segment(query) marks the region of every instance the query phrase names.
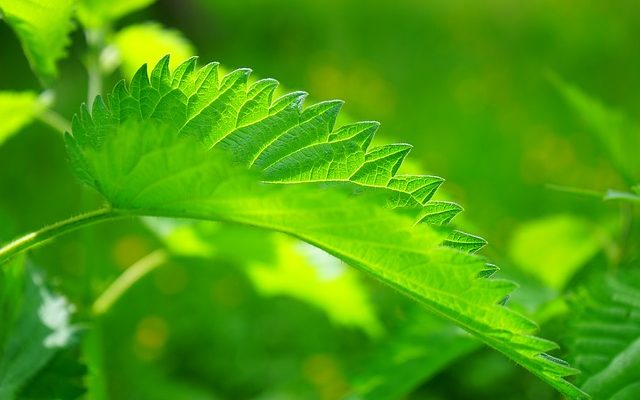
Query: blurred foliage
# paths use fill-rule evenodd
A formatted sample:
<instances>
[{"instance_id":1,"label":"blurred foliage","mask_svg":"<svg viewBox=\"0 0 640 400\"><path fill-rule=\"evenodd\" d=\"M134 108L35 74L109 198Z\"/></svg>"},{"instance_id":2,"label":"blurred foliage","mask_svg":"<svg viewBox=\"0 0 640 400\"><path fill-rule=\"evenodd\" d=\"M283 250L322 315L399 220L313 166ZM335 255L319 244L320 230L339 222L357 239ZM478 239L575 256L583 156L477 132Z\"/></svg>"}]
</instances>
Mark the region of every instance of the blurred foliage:
<instances>
[{"instance_id":1,"label":"blurred foliage","mask_svg":"<svg viewBox=\"0 0 640 400\"><path fill-rule=\"evenodd\" d=\"M142 62L153 63L168 50L185 58L196 50L204 61L221 60L228 68L251 66L262 75L276 77L292 89L305 88L317 100L346 99L345 111L354 118L375 118L383 122L380 135L385 143L399 138L414 145L411 160L446 178L448 195L466 206L461 225L489 239L488 255L502 267L501 275L515 278L522 285L509 302L536 317L546 337L562 339L569 345L561 351L584 372L577 382L605 398L637 398L637 345L624 327L637 327L637 280L626 279L626 271L639 269L638 172L639 51L640 3L632 1L586 3L575 0L522 2L502 0L370 1L216 0L103 2L82 0L70 39L69 57L60 61L65 40L58 32L27 38L29 30L59 13L22 13L23 2L0 0L5 22L0 24L0 106L7 98L12 109L0 107L0 238L5 239L102 204L97 195L80 186L70 174L62 138L43 123L27 124L34 118L43 119L35 103L43 79L56 94L53 108L69 120L87 94L85 61L89 48L82 26L103 32L106 47L100 55L107 89ZM334 399L343 397L429 399L557 399L557 394L494 352L485 349L454 328L433 319L389 289L352 271L340 276L353 292L343 301L319 278L325 262L309 263L297 245L267 245L293 240L256 234L235 252L226 241L235 232L223 226L198 227L215 236L213 244L185 237L172 244L154 227L134 219L97 226L73 233L29 254L32 263L42 268L54 293L61 293L77 308L74 319L89 328L80 332L81 347L58 352L44 368L28 371L33 382L24 398L74 398L83 394L92 399L299 399ZM134 283L104 315L94 316L93 304L131 265L165 245L173 255ZM2 274L0 300L11 293L6 284L31 285L27 272L14 281ZM276 270L264 267L274 260L287 261L292 253L301 266L292 276L293 263L276 263ZM12 333L4 313L0 327L0 345ZM605 275L624 280L626 291L619 291ZM572 336L568 315L585 336ZM549 184L580 190L550 190ZM356 308L360 319L346 321ZM71 382L56 390L53 382Z\"/></svg>"},{"instance_id":2,"label":"blurred foliage","mask_svg":"<svg viewBox=\"0 0 640 400\"><path fill-rule=\"evenodd\" d=\"M171 53L170 69L174 69L188 58L195 55L195 51L190 43L177 31L165 29L158 24L148 23L147 24L131 25L117 32L112 40L122 69L125 76L130 79L143 63L153 65L165 55ZM104 50L108 58L109 49Z\"/></svg>"},{"instance_id":3,"label":"blurred foliage","mask_svg":"<svg viewBox=\"0 0 640 400\"><path fill-rule=\"evenodd\" d=\"M41 107L38 102L37 97L34 92L0 92L0 119L4 122L0 129L0 145L12 135L31 122Z\"/></svg>"},{"instance_id":4,"label":"blurred foliage","mask_svg":"<svg viewBox=\"0 0 640 400\"><path fill-rule=\"evenodd\" d=\"M23 1L17 0L1 0L0 5L3 19L12 27L20 38L26 56L34 71L40 78L45 85L51 84L58 74L56 63L66 55L66 48L69 43L68 33L75 27L70 20L74 10L75 0L64 0L53 2L42 0Z\"/></svg>"}]
</instances>

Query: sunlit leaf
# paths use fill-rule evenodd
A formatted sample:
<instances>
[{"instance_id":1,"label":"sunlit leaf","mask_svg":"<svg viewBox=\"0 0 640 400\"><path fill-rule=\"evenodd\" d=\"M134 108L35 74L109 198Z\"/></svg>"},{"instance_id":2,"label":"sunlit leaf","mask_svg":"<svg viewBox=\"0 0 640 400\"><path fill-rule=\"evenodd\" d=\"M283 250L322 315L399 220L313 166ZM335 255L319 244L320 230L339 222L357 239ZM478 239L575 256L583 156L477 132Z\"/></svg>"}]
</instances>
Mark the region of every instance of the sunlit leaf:
<instances>
[{"instance_id":1,"label":"sunlit leaf","mask_svg":"<svg viewBox=\"0 0 640 400\"><path fill-rule=\"evenodd\" d=\"M324 311L332 321L339 325L359 327L373 335L378 335L382 329L363 285L354 271L348 268L338 259L325 252L298 240L283 235L241 226L230 226L203 222L189 223L163 219L147 219L147 225L159 235L173 253L180 255L222 259L236 263L243 268L259 292L268 296L286 295L315 306Z\"/></svg>"},{"instance_id":2,"label":"sunlit leaf","mask_svg":"<svg viewBox=\"0 0 640 400\"><path fill-rule=\"evenodd\" d=\"M268 78L249 84L249 69L238 69L219 79L215 63L198 69L192 58L170 72L167 57L156 65L149 77L144 67L136 73L130 85L119 83L105 102L98 96L90 114L84 106L73 122L73 134L65 138L75 176L101 193L117 212L145 215L181 217L234 222L290 234L322 249L417 300L434 313L459 325L574 399L584 395L561 377L576 371L545 353L558 346L533 335L537 325L501 304L516 285L510 281L482 278L486 263L482 258L446 245L474 252L485 242L479 238L459 232L448 238L426 224L415 224L425 204L420 190L396 187L397 171L411 146L403 144L369 147L378 123L364 122L333 128L342 102L325 101L302 109L305 93L295 92L271 101L277 82ZM416 179L418 187L433 184L432 179Z\"/></svg>"}]
</instances>

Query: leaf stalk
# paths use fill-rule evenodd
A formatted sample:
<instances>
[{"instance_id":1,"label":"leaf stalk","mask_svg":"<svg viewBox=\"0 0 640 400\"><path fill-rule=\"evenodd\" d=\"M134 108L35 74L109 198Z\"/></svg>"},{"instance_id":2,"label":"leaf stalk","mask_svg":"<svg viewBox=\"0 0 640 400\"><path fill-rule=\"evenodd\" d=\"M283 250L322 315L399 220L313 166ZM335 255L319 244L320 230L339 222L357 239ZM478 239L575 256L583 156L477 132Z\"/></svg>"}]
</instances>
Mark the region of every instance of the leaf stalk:
<instances>
[{"instance_id":1,"label":"leaf stalk","mask_svg":"<svg viewBox=\"0 0 640 400\"><path fill-rule=\"evenodd\" d=\"M53 239L66 233L101 222L126 217L127 213L109 208L103 208L64 220L45 227L37 231L29 233L5 245L0 248L0 266L13 257L23 252L33 248L41 244L46 241Z\"/></svg>"}]
</instances>

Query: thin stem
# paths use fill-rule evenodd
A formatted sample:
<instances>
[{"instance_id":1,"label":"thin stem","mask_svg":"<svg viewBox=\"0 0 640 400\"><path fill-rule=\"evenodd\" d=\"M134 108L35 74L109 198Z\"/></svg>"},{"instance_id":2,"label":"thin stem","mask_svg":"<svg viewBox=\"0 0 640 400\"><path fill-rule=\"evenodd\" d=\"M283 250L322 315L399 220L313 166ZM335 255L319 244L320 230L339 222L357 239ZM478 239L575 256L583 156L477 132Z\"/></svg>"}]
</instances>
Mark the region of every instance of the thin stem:
<instances>
[{"instance_id":1,"label":"thin stem","mask_svg":"<svg viewBox=\"0 0 640 400\"><path fill-rule=\"evenodd\" d=\"M86 58L86 65L88 76L87 105L89 112L91 112L94 99L102 92L103 74L100 62L100 54L104 48L104 32L99 29L94 30L87 30L85 34L88 46L89 47Z\"/></svg>"},{"instance_id":2,"label":"thin stem","mask_svg":"<svg viewBox=\"0 0 640 400\"><path fill-rule=\"evenodd\" d=\"M124 217L128 214L108 208L104 208L67 219L53 224L36 231L23 236L11 242L0 248L0 266L13 257L46 241L57 237L63 234L100 222Z\"/></svg>"},{"instance_id":3,"label":"thin stem","mask_svg":"<svg viewBox=\"0 0 640 400\"><path fill-rule=\"evenodd\" d=\"M100 296L94 303L92 309L94 315L101 315L107 312L122 296L129 289L142 278L166 262L168 258L168 254L164 250L160 249L153 252L145 256L132 265L113 282Z\"/></svg>"},{"instance_id":4,"label":"thin stem","mask_svg":"<svg viewBox=\"0 0 640 400\"><path fill-rule=\"evenodd\" d=\"M69 122L62 116L53 110L47 109L42 112L38 115L38 119L45 123L51 127L55 130L63 134L71 131L71 126Z\"/></svg>"},{"instance_id":5,"label":"thin stem","mask_svg":"<svg viewBox=\"0 0 640 400\"><path fill-rule=\"evenodd\" d=\"M564 186L552 184L547 184L545 188L556 191L575 195L583 197L594 198L601 200L604 198L604 193L594 190L572 187L568 186Z\"/></svg>"},{"instance_id":6,"label":"thin stem","mask_svg":"<svg viewBox=\"0 0 640 400\"><path fill-rule=\"evenodd\" d=\"M102 92L102 76L98 62L94 60L92 60L87 63L88 77L88 83L87 104L88 110L91 112L94 99Z\"/></svg>"}]
</instances>

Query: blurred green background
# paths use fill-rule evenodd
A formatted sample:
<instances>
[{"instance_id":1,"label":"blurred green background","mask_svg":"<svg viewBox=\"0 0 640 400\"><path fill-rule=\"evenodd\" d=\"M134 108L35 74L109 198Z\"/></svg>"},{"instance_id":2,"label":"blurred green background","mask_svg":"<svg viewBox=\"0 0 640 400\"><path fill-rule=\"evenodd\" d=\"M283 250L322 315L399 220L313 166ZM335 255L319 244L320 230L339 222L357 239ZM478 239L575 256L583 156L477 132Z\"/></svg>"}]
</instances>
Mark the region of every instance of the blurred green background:
<instances>
[{"instance_id":1,"label":"blurred green background","mask_svg":"<svg viewBox=\"0 0 640 400\"><path fill-rule=\"evenodd\" d=\"M600 144L554 86L550 77L559 76L632 117L640 111L640 4L636 1L585 2L575 0L397 1L280 0L176 0L159 2L120 21L118 27L150 19L183 32L204 62L219 61L227 68L250 67L261 77L274 77L290 90L307 90L315 100L344 99L346 113L357 120L374 119L382 123L380 138L414 144L411 157L421 171L446 177L445 193L467 209L459 223L490 241L484 253L524 284L518 295L523 304L538 303L561 283L541 280L535 266L523 265L514 239L528 222L562 213L561 219L583 221L587 234L570 224L585 257L567 262L577 264L594 255L593 226L610 226L619 209L593 199L549 189L550 184L600 190L626 188ZM350 379L366 368L371 356L419 311L387 289L358 275L383 334L331 320L322 308L288 295L264 295L249 281L242 265L224 254L212 261L177 257L137 285L88 335L88 366L102 365L108 373L92 382L112 399L226 398L231 399L339 398L350 390ZM0 147L0 218L5 238L92 208L99 200L73 179L67 167L62 139L38 122ZM58 289L78 304L80 320L93 300L122 270L162 244L142 223L133 220L78 232L34 253L34 262L46 270ZM556 398L552 391L498 355L486 350L476 350L409 391L408 398L445 399L498 398L531 399ZM76 30L68 59L61 62L57 110L69 119L86 96L86 74L81 61L86 47L82 33ZM40 90L14 34L6 24L0 24L0 90ZM422 332L442 327L427 318ZM543 332L562 338L562 332L546 328ZM551 268L554 258L537 268Z\"/></svg>"}]
</instances>

